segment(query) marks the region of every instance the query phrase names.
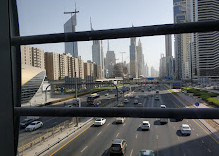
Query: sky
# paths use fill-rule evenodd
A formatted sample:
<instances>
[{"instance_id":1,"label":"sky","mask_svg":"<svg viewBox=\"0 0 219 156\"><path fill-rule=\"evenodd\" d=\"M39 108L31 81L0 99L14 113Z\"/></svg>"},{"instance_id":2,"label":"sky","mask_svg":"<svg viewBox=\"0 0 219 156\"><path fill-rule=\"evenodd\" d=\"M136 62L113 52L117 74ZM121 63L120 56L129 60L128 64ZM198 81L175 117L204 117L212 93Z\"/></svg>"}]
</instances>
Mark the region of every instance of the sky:
<instances>
[{"instance_id":1,"label":"sky","mask_svg":"<svg viewBox=\"0 0 219 156\"><path fill-rule=\"evenodd\" d=\"M93 29L96 30L112 29L130 27L134 24L134 27L173 23L173 0L17 0L18 11L20 31L20 36L38 35L43 34L60 33L64 33L64 24L71 16L63 13L66 12L75 10L75 4L78 11L76 31L90 31L90 16L92 20ZM159 69L159 62L161 53L165 53L165 40L164 36L155 36L151 37L142 37L140 38L145 59L145 61L149 66L153 66L157 69ZM115 51L117 62L121 61L122 56L121 52L125 52L123 56L124 61L129 62L129 51L130 39L118 39L114 40L109 40L110 50ZM84 61L92 60L92 41L86 42L78 42L79 55L81 56ZM30 45L32 46L41 48L46 52L51 52L64 53L64 43L52 44ZM107 49L107 40L103 40L104 57L106 55ZM138 37L136 41L140 41Z\"/></svg>"}]
</instances>

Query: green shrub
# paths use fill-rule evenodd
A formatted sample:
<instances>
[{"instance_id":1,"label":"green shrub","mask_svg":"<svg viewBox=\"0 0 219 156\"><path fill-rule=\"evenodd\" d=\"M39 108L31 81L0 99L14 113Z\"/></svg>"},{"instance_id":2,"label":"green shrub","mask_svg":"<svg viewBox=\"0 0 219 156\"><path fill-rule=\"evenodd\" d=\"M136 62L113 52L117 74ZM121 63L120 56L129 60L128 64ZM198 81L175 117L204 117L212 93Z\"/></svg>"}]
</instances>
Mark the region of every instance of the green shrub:
<instances>
[{"instance_id":1,"label":"green shrub","mask_svg":"<svg viewBox=\"0 0 219 156\"><path fill-rule=\"evenodd\" d=\"M214 106L219 107L219 99L213 98L208 98L207 101L211 104L216 105Z\"/></svg>"}]
</instances>

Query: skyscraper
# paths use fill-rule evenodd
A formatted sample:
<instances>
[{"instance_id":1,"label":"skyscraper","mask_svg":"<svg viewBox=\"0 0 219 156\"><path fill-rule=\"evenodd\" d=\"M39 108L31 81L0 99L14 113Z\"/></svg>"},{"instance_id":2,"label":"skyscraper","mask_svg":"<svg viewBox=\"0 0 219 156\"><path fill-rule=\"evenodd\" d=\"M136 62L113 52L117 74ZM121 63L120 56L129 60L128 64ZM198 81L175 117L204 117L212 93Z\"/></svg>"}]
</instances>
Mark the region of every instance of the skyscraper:
<instances>
[{"instance_id":1,"label":"skyscraper","mask_svg":"<svg viewBox=\"0 0 219 156\"><path fill-rule=\"evenodd\" d=\"M197 42L196 40L197 48L197 66L197 70L198 78L204 78L219 79L219 39L218 41L219 36L219 32L214 31L216 32L198 33L197 36ZM199 0L192 4L196 4L195 8L194 13L196 13L196 18L194 18L198 21L219 20L219 1L217 0Z\"/></svg>"},{"instance_id":2,"label":"skyscraper","mask_svg":"<svg viewBox=\"0 0 219 156\"><path fill-rule=\"evenodd\" d=\"M140 75L143 75L143 60L142 47L140 39L139 38L138 45L139 46L136 46L137 60L136 64L137 62L137 69L138 77L140 77Z\"/></svg>"},{"instance_id":3,"label":"skyscraper","mask_svg":"<svg viewBox=\"0 0 219 156\"><path fill-rule=\"evenodd\" d=\"M67 32L75 32L76 30L77 21L76 20L76 14L74 14L64 25L64 30L65 34ZM69 53L74 57L78 57L78 47L77 42L65 42L65 53ZM75 52L75 56L74 54Z\"/></svg>"},{"instance_id":4,"label":"skyscraper","mask_svg":"<svg viewBox=\"0 0 219 156\"><path fill-rule=\"evenodd\" d=\"M171 56L172 56L172 40L171 35L165 35L165 47L166 53L166 57Z\"/></svg>"},{"instance_id":5,"label":"skyscraper","mask_svg":"<svg viewBox=\"0 0 219 156\"><path fill-rule=\"evenodd\" d=\"M178 35L174 35L175 39L174 48L175 46L175 54L176 66L175 71L176 69L175 78L178 79L182 79L182 44L182 34L176 34ZM173 6L174 12L174 23L184 23L186 19L186 0L173 0L173 2L174 8Z\"/></svg>"},{"instance_id":6,"label":"skyscraper","mask_svg":"<svg viewBox=\"0 0 219 156\"><path fill-rule=\"evenodd\" d=\"M105 65L107 72L107 77L110 78L108 77L113 77L113 68L116 63L116 60L114 51L110 51L109 48L109 40L108 42L108 49L106 54Z\"/></svg>"},{"instance_id":7,"label":"skyscraper","mask_svg":"<svg viewBox=\"0 0 219 156\"><path fill-rule=\"evenodd\" d=\"M101 71L97 73L100 73L101 77L104 77L104 69L103 65L104 67L103 52L102 41L98 40L94 40L93 42L92 49L92 61L95 62L98 67L98 71L99 70ZM91 31L93 31L94 30L92 26L91 20L90 19Z\"/></svg>"},{"instance_id":8,"label":"skyscraper","mask_svg":"<svg viewBox=\"0 0 219 156\"><path fill-rule=\"evenodd\" d=\"M137 61L137 57L136 42L136 38L131 38L130 41L130 75L132 78L136 78L138 75Z\"/></svg>"}]
</instances>

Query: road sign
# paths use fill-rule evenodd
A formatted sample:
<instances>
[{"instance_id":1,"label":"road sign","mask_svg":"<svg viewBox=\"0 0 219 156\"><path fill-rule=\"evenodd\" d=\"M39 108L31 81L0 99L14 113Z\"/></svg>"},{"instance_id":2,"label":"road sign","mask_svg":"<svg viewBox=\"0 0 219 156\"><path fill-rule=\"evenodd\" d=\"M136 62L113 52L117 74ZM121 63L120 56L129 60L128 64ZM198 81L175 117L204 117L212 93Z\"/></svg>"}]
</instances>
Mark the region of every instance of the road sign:
<instances>
[{"instance_id":1,"label":"road sign","mask_svg":"<svg viewBox=\"0 0 219 156\"><path fill-rule=\"evenodd\" d=\"M148 78L148 80L154 80L154 78Z\"/></svg>"},{"instance_id":2,"label":"road sign","mask_svg":"<svg viewBox=\"0 0 219 156\"><path fill-rule=\"evenodd\" d=\"M195 105L196 106L198 107L199 106L199 102L196 102Z\"/></svg>"}]
</instances>

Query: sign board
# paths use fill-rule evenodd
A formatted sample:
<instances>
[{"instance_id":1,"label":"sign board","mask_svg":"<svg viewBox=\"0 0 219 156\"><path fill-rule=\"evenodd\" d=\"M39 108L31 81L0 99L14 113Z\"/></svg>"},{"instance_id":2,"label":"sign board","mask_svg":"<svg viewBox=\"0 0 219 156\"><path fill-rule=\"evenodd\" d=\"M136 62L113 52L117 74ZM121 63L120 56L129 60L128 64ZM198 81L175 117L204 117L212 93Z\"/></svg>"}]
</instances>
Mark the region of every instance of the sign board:
<instances>
[{"instance_id":1,"label":"sign board","mask_svg":"<svg viewBox=\"0 0 219 156\"><path fill-rule=\"evenodd\" d=\"M196 101L195 106L197 106L198 108L199 104L198 101L197 103Z\"/></svg>"},{"instance_id":2,"label":"sign board","mask_svg":"<svg viewBox=\"0 0 219 156\"><path fill-rule=\"evenodd\" d=\"M148 80L154 80L154 78L148 78Z\"/></svg>"}]
</instances>

